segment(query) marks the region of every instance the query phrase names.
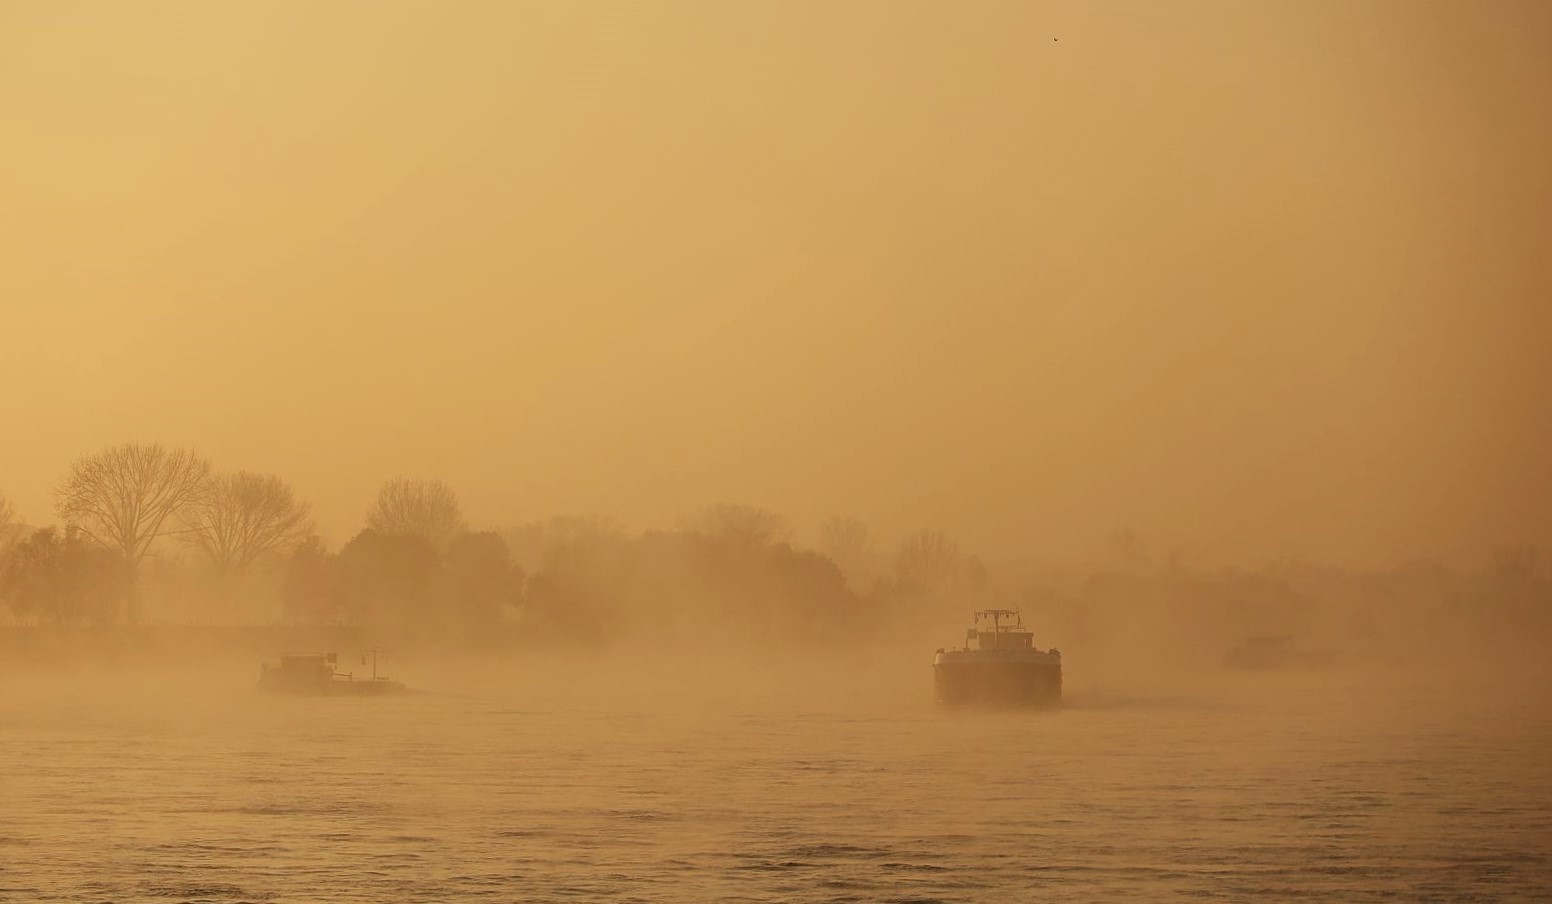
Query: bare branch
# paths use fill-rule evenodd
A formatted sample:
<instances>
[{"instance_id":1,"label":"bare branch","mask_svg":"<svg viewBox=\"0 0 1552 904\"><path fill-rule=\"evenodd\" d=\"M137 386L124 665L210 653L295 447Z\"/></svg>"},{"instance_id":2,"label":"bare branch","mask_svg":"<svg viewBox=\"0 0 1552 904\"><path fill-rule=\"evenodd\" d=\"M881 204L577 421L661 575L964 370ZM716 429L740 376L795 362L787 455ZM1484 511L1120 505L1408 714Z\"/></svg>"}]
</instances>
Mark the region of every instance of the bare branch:
<instances>
[{"instance_id":1,"label":"bare branch","mask_svg":"<svg viewBox=\"0 0 1552 904\"><path fill-rule=\"evenodd\" d=\"M396 478L385 483L367 517L367 526L382 534L418 536L426 540L440 552L445 551L452 540L466 529L457 495L442 481Z\"/></svg>"},{"instance_id":2,"label":"bare branch","mask_svg":"<svg viewBox=\"0 0 1552 904\"><path fill-rule=\"evenodd\" d=\"M210 472L209 463L189 449L167 449L159 444L127 444L109 448L74 462L64 483L56 491L56 511L64 523L121 555L133 587L133 575L155 541L167 532L168 519L204 497ZM136 617L131 604L130 619Z\"/></svg>"},{"instance_id":3,"label":"bare branch","mask_svg":"<svg viewBox=\"0 0 1552 904\"><path fill-rule=\"evenodd\" d=\"M721 541L756 548L788 541L791 535L791 529L785 518L776 512L745 504L722 503L705 507L682 521L684 530Z\"/></svg>"},{"instance_id":4,"label":"bare branch","mask_svg":"<svg viewBox=\"0 0 1552 904\"><path fill-rule=\"evenodd\" d=\"M0 494L0 553L4 552L11 544L20 532L21 525L16 517L14 508L8 499Z\"/></svg>"},{"instance_id":5,"label":"bare branch","mask_svg":"<svg viewBox=\"0 0 1552 904\"><path fill-rule=\"evenodd\" d=\"M958 544L940 530L920 530L910 536L901 545L896 557L896 576L902 585L929 594L941 591L959 575L963 561Z\"/></svg>"},{"instance_id":6,"label":"bare branch","mask_svg":"<svg viewBox=\"0 0 1552 904\"><path fill-rule=\"evenodd\" d=\"M266 555L288 553L309 536L313 529L309 505L297 500L292 488L275 476L238 472L218 476L210 481L208 491L183 514L184 539L222 572L241 572Z\"/></svg>"},{"instance_id":7,"label":"bare branch","mask_svg":"<svg viewBox=\"0 0 1552 904\"><path fill-rule=\"evenodd\" d=\"M859 519L846 517L831 517L819 525L820 536L819 547L820 551L842 565L856 561L872 554L872 540L869 526Z\"/></svg>"}]
</instances>

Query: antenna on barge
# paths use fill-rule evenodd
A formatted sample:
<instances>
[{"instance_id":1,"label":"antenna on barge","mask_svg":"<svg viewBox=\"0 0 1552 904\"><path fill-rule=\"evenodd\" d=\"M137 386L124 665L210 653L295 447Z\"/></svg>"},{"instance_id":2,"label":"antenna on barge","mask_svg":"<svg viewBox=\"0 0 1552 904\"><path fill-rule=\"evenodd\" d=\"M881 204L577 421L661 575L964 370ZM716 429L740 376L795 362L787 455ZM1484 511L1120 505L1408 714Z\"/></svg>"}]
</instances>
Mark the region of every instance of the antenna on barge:
<instances>
[{"instance_id":1,"label":"antenna on barge","mask_svg":"<svg viewBox=\"0 0 1552 904\"><path fill-rule=\"evenodd\" d=\"M381 648L374 647L363 651L362 660L362 664L366 664L366 655L371 655L372 677L373 682L377 680L377 657L380 652L387 652Z\"/></svg>"}]
</instances>

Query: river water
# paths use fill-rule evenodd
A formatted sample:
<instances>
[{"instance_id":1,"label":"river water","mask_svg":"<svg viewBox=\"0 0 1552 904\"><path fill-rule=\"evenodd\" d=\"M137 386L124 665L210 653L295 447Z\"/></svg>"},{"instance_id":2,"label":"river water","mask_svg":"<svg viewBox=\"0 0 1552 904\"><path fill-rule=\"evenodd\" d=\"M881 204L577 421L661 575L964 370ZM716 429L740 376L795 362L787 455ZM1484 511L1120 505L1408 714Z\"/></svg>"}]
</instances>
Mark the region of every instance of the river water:
<instances>
[{"instance_id":1,"label":"river water","mask_svg":"<svg viewBox=\"0 0 1552 904\"><path fill-rule=\"evenodd\" d=\"M1068 705L1054 712L945 712L927 701L928 674L806 675L801 682L761 667L663 676L646 667L572 675L562 668L436 674L411 662L396 674L427 692L389 699L276 699L252 691L252 668L134 674L0 675L0 900L24 902L870 901L1323 900L1447 901L1552 900L1552 727L1543 690L1465 689L1459 683L1376 673L1232 675L1165 688L1141 681L1109 687L1070 674Z\"/></svg>"}]
</instances>

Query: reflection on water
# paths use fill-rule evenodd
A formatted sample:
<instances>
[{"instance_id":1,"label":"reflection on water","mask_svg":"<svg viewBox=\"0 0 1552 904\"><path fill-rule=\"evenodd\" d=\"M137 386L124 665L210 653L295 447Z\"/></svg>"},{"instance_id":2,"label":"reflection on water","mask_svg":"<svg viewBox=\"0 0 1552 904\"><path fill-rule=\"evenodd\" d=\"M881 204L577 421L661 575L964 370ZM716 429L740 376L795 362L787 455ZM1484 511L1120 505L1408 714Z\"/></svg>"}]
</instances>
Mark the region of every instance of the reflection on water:
<instances>
[{"instance_id":1,"label":"reflection on water","mask_svg":"<svg viewBox=\"0 0 1552 904\"><path fill-rule=\"evenodd\" d=\"M746 683L694 681L667 686L573 684L547 672L432 681L428 693L393 699L290 699L255 695L246 672L184 676L0 680L0 900L41 901L886 900L932 901L1158 899L1184 893L1246 899L1524 900L1552 887L1552 772L1544 764L1552 730L1540 700L1353 673L1257 676L1195 688L1089 688L1076 679L1060 712L963 714L933 707L927 682L908 690L862 680L787 692L779 674Z\"/></svg>"}]
</instances>

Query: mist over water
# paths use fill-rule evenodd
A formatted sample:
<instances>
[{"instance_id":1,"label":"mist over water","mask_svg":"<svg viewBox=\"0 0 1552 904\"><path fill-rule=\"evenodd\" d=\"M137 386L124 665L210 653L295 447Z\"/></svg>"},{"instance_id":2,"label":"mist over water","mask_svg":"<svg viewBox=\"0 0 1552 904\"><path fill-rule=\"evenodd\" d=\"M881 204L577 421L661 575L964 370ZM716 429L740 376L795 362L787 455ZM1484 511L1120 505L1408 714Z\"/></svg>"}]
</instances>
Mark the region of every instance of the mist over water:
<instances>
[{"instance_id":1,"label":"mist over water","mask_svg":"<svg viewBox=\"0 0 1552 904\"><path fill-rule=\"evenodd\" d=\"M928 656L770 654L643 649L537 654L514 661L398 656L381 664L418 693L393 698L279 697L254 692L252 661L218 656L125 670L76 665L0 675L0 768L5 776L0 832L0 898L21 901L181 900L185 901L762 900L1159 900L1185 894L1261 900L1524 900L1544 895L1552 880L1552 777L1543 755L1552 739L1546 684L1472 679L1470 668L1415 670L1354 666L1306 672L1105 675L1073 663L1065 706L1050 711L946 709L931 703Z\"/></svg>"},{"instance_id":2,"label":"mist over water","mask_svg":"<svg viewBox=\"0 0 1552 904\"><path fill-rule=\"evenodd\" d=\"M1552 900L1552 355L1552 3L1258 0L1102 4L1047 0L772 2L420 0L0 0L0 902L910 901L1308 900L1426 902ZM993 645L1062 702L1040 710L935 704L934 655L971 668L953 688L1032 690L958 649L975 611L1019 609L1035 647ZM302 679L371 673L369 653L406 694L317 696L259 692L260 665L304 653Z\"/></svg>"}]
</instances>

